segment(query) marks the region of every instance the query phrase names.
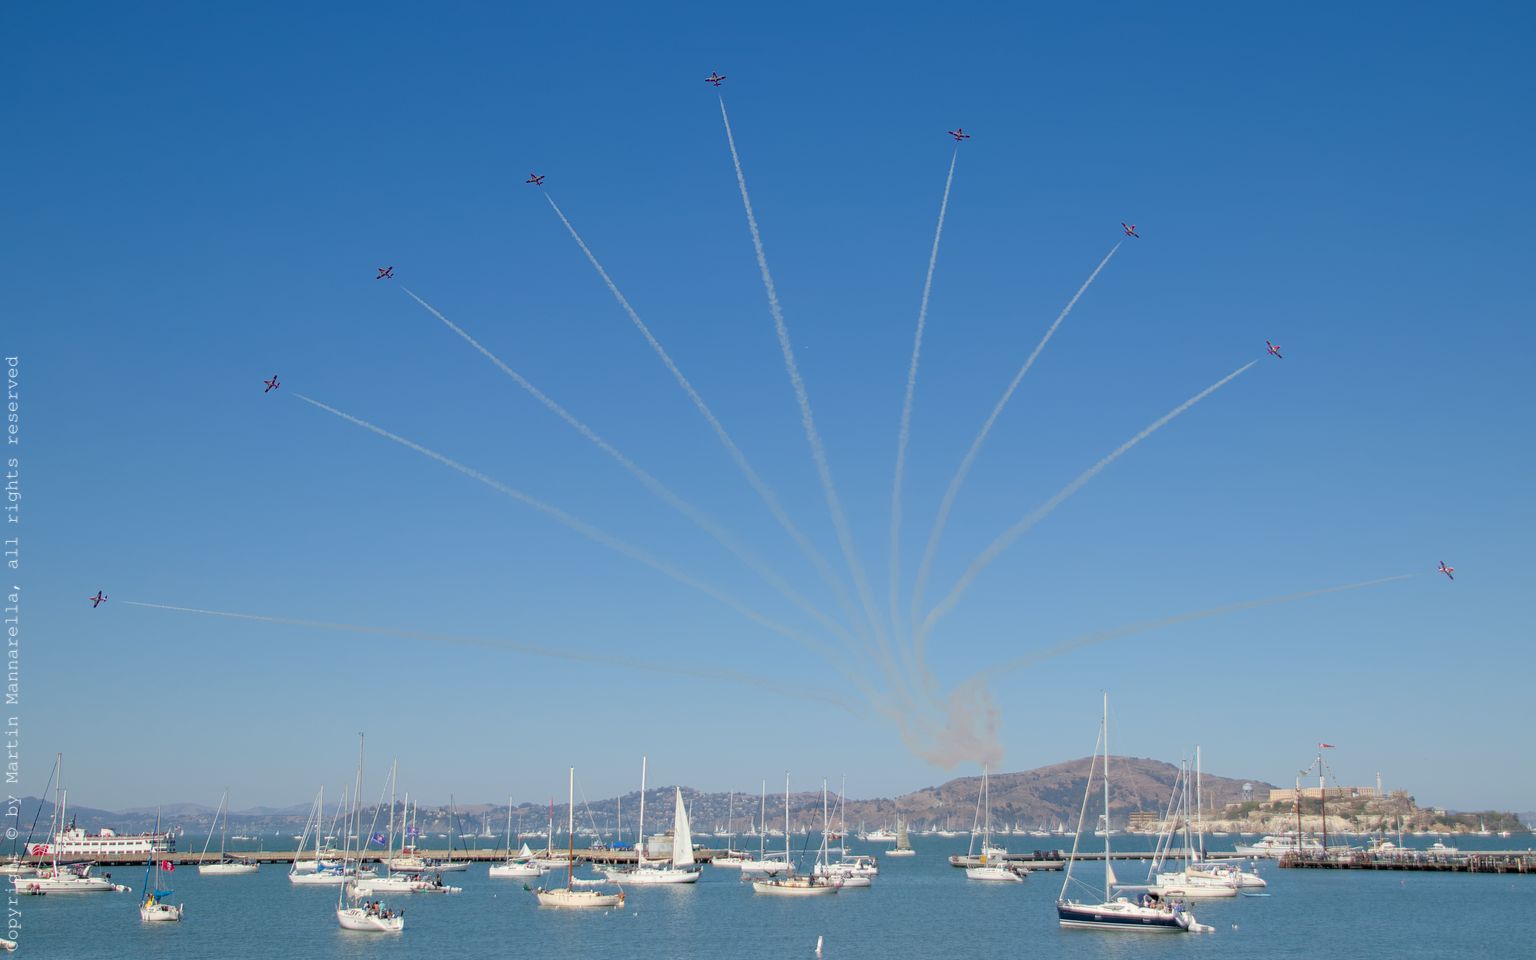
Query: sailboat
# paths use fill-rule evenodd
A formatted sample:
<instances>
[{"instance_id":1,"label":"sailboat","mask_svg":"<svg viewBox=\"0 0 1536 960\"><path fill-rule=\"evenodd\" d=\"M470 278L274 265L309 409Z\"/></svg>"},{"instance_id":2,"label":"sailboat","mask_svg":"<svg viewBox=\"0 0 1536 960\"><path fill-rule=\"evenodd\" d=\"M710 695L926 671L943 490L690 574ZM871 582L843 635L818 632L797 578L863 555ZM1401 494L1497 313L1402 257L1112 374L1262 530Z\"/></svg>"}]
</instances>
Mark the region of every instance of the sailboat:
<instances>
[{"instance_id":1,"label":"sailboat","mask_svg":"<svg viewBox=\"0 0 1536 960\"><path fill-rule=\"evenodd\" d=\"M201 862L198 867L199 875L244 875L257 873L260 865L245 858L229 856L226 852L228 825L228 812L227 805L229 794L227 788L221 799L218 812L210 826L210 832L206 841L202 859L206 860L214 827L219 824L221 814L223 814L220 855L218 861L211 863Z\"/></svg>"},{"instance_id":2,"label":"sailboat","mask_svg":"<svg viewBox=\"0 0 1536 960\"><path fill-rule=\"evenodd\" d=\"M785 801L785 839L784 862L786 866L785 875L761 879L752 881L754 892L769 895L802 897L837 893L842 885L840 878L816 875L796 876L790 866L790 809L789 776L786 772ZM824 788L824 810L821 847L818 853L818 862L824 862L827 842L827 817Z\"/></svg>"},{"instance_id":3,"label":"sailboat","mask_svg":"<svg viewBox=\"0 0 1536 960\"><path fill-rule=\"evenodd\" d=\"M340 928L350 931L376 933L402 933L404 924L404 912L392 910L382 900L365 900L353 876L349 876L348 863L351 856L351 843L354 836L358 841L357 861L360 866L363 853L364 836L360 828L361 806L359 801L362 784L363 754L363 740L360 734L359 757L353 794L353 803L348 825L344 832L341 872L345 879L339 890L335 913ZM377 808L371 829L376 826ZM393 790L394 777L392 772L390 789Z\"/></svg>"},{"instance_id":4,"label":"sailboat","mask_svg":"<svg viewBox=\"0 0 1536 960\"><path fill-rule=\"evenodd\" d=\"M295 885L318 886L335 886L344 884L348 878L348 871L345 865L345 859L340 863L329 860L322 860L321 842L324 789L323 785L319 791L309 819L299 842L299 850L303 849L312 829L314 830L315 860L302 866L297 854L290 868L289 881Z\"/></svg>"},{"instance_id":5,"label":"sailboat","mask_svg":"<svg viewBox=\"0 0 1536 960\"><path fill-rule=\"evenodd\" d=\"M978 820L982 820L981 853L978 863L966 867L966 877L971 880L1014 883L1022 881L1025 874L1007 866L1005 861L1006 851L991 846L991 832L989 782L989 767L984 764L982 782L978 800ZM970 850L974 850L977 837L974 822Z\"/></svg>"},{"instance_id":6,"label":"sailboat","mask_svg":"<svg viewBox=\"0 0 1536 960\"><path fill-rule=\"evenodd\" d=\"M605 870L610 879L622 879L636 885L687 884L698 882L702 870L695 864L689 820L680 789L676 787L675 819L670 867L646 859L644 820L647 758L643 757L636 867L629 871Z\"/></svg>"},{"instance_id":7,"label":"sailboat","mask_svg":"<svg viewBox=\"0 0 1536 960\"><path fill-rule=\"evenodd\" d=\"M17 894L40 895L51 893L96 892L128 892L129 886L112 881L109 874L100 877L91 875L92 864L88 863L60 863L58 859L59 843L47 844L51 865L37 868L36 875L28 877L20 874L11 876L13 888ZM62 786L62 754L56 757L55 769L58 773L56 792L57 802L50 820L49 836L56 838L63 832L66 824L67 793Z\"/></svg>"},{"instance_id":8,"label":"sailboat","mask_svg":"<svg viewBox=\"0 0 1536 960\"><path fill-rule=\"evenodd\" d=\"M540 888L536 891L538 903L542 906L569 908L581 908L621 906L626 899L623 890L613 893L587 888L577 888L574 876L574 766L570 770L568 802L568 827L569 847L566 862L568 876L565 888ZM551 829L551 843L554 834Z\"/></svg>"},{"instance_id":9,"label":"sailboat","mask_svg":"<svg viewBox=\"0 0 1536 960\"><path fill-rule=\"evenodd\" d=\"M183 918L184 905L166 902L174 891L161 888L161 872L174 872L174 865L168 860L161 861L157 852L151 851L146 866L143 897L138 908L142 922L178 922ZM160 832L160 816L157 808L155 834Z\"/></svg>"},{"instance_id":10,"label":"sailboat","mask_svg":"<svg viewBox=\"0 0 1536 960\"><path fill-rule=\"evenodd\" d=\"M785 855L781 858L777 853L767 853L766 848L766 840L768 833L766 822L766 779L762 784L762 792L760 802L760 815L756 831L760 848L756 859L743 858L739 865L743 874L774 876L783 873L793 873L793 868L788 859L787 846Z\"/></svg>"},{"instance_id":11,"label":"sailboat","mask_svg":"<svg viewBox=\"0 0 1536 960\"><path fill-rule=\"evenodd\" d=\"M909 824L898 817L897 822L897 833L896 848L886 851L885 856L890 857L906 857L915 856L915 852L910 843L908 832Z\"/></svg>"},{"instance_id":12,"label":"sailboat","mask_svg":"<svg viewBox=\"0 0 1536 960\"><path fill-rule=\"evenodd\" d=\"M504 863L492 865L489 869L489 876L493 878L503 878L526 879L541 876L544 871L533 859L533 854L525 842L515 857L511 851L512 831L512 819L513 801L509 796L507 835L507 858Z\"/></svg>"},{"instance_id":13,"label":"sailboat","mask_svg":"<svg viewBox=\"0 0 1536 960\"><path fill-rule=\"evenodd\" d=\"M1116 882L1111 855L1109 821L1109 785L1107 729L1107 693L1104 698L1103 719L1090 768L1076 834L1057 905L1059 923L1065 929L1096 929L1166 933L1211 932L1214 928L1199 923L1182 905L1170 903L1154 893L1144 894L1137 903L1113 893ZM1072 881L1092 787L1093 775L1101 743L1103 747L1104 771L1104 860L1105 876L1102 900L1098 902L1067 899L1067 890Z\"/></svg>"},{"instance_id":14,"label":"sailboat","mask_svg":"<svg viewBox=\"0 0 1536 960\"><path fill-rule=\"evenodd\" d=\"M813 874L838 878L842 880L843 889L871 887L873 878L879 874L878 861L874 856L849 853L847 848L846 797L846 782L840 790L839 806L840 830L834 834L839 844L839 858L835 861L830 860L829 855L821 858L813 868ZM824 836L824 841L830 843L831 836Z\"/></svg>"},{"instance_id":15,"label":"sailboat","mask_svg":"<svg viewBox=\"0 0 1536 960\"><path fill-rule=\"evenodd\" d=\"M728 808L727 829L724 835L727 841L727 847L724 853L711 859L711 866L735 868L740 869L749 859L748 853L734 849L734 791L728 794Z\"/></svg>"},{"instance_id":16,"label":"sailboat","mask_svg":"<svg viewBox=\"0 0 1536 960\"><path fill-rule=\"evenodd\" d=\"M1228 875L1199 869L1191 833L1188 811L1189 780L1187 762L1181 766L1180 774L1170 799L1167 820L1169 827L1160 837L1149 871L1149 889L1165 898L1178 897L1190 899L1214 899L1235 897L1238 891L1236 882ZM1163 866L1174 843L1174 836L1181 828L1185 838L1184 868L1180 870L1164 870Z\"/></svg>"}]
</instances>

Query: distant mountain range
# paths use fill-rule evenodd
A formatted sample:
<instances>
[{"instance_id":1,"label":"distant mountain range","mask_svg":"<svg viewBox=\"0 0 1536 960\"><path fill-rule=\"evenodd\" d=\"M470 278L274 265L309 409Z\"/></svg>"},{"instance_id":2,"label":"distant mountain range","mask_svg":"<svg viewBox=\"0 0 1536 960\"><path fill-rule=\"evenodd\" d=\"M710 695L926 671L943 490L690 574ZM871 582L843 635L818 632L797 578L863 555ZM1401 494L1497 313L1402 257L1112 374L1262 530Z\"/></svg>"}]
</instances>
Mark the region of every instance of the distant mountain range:
<instances>
[{"instance_id":1,"label":"distant mountain range","mask_svg":"<svg viewBox=\"0 0 1536 960\"><path fill-rule=\"evenodd\" d=\"M1085 758L1026 771L990 775L993 822L1028 827L1075 826L1082 803L1090 760ZM898 815L915 829L930 827L970 830L982 779L971 775L893 798L851 799L832 816L851 826L891 826ZM1174 765L1150 759L1111 757L1111 808L1113 825L1123 826L1132 812L1163 812L1180 769ZM682 789L696 830L746 832L758 819L759 799L755 794L700 793L686 786ZM302 832L312 804L300 803L285 807L257 807L230 813L230 833L285 838ZM632 835L639 809L639 791L577 806L578 830L596 828L604 835L612 836L622 807L626 836ZM156 808L108 811L70 803L66 816L92 833L105 826L123 834L154 829ZM1272 786L1264 781L1235 779L1206 774L1201 782L1204 805L1210 811L1245 799L1245 783L1256 799L1266 799ZM208 831L217 810L202 804L174 803L157 808L162 828L183 830L182 850L191 838ZM454 834L489 833L500 839L506 829L506 806L476 802L457 806ZM44 838L54 805L29 796L22 799L16 827L24 841L36 819L35 840ZM795 830L820 826L822 802L820 790L791 794L791 821ZM648 833L670 826L674 788L670 785L647 790ZM543 829L549 814L548 804L524 803L512 809L513 824L529 831ZM450 832L450 810L441 806L421 809L417 815L421 830L429 835ZM783 828L783 798L769 790L767 826ZM565 804L555 806L556 824L565 822ZM365 823L374 820L371 806L364 813Z\"/></svg>"}]
</instances>

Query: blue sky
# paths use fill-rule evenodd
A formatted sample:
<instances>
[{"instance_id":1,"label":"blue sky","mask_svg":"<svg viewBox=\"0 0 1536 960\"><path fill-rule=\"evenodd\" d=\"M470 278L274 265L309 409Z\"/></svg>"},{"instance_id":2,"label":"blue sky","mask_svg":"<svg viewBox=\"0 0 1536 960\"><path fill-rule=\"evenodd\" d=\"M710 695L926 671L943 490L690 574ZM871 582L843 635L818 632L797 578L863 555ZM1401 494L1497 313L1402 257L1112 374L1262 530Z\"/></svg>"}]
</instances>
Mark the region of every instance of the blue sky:
<instances>
[{"instance_id":1,"label":"blue sky","mask_svg":"<svg viewBox=\"0 0 1536 960\"><path fill-rule=\"evenodd\" d=\"M1009 657L1125 623L1405 573L1413 578L1122 638L992 680L1008 770L1087 754L1102 688L1111 691L1116 752L1175 760L1200 742L1210 771L1286 783L1325 739L1341 779L1403 787L1444 806L1536 807L1536 778L1520 764L1532 707L1504 685L1529 658L1531 250L1529 11L1504 7L1136 5L831 9L818 6L540 9L375 4L254 8L46 6L7 11L6 353L24 358L25 774L39 790L53 752L65 752L71 792L99 807L185 800L286 803L349 780L356 730L427 799L544 797L575 763L589 797L633 788L634 759L650 754L654 781L748 790L788 768L801 784L846 773L852 795L895 794L952 776L910 753L888 721L759 687L442 643L155 611L126 600L561 646L586 654L753 675L784 689L852 688L810 653L721 605L431 461L297 401L299 391L421 443L573 513L796 629L816 625L528 396L400 291L406 284L755 552L821 608L837 607L525 177L532 169L797 521L847 579L766 308L713 90L701 78L717 69L797 357L866 572L883 615L892 465L913 329L956 124L974 133L958 158L918 373L906 483L901 587L905 601L944 486L1001 390L1129 220L1139 225L1049 344L988 440L950 519L927 595L931 606L994 537L1158 416L1279 342L1287 358L1262 362L1117 461L988 568L929 642L942 689ZM114 599L95 612L82 599L100 587Z\"/></svg>"}]
</instances>

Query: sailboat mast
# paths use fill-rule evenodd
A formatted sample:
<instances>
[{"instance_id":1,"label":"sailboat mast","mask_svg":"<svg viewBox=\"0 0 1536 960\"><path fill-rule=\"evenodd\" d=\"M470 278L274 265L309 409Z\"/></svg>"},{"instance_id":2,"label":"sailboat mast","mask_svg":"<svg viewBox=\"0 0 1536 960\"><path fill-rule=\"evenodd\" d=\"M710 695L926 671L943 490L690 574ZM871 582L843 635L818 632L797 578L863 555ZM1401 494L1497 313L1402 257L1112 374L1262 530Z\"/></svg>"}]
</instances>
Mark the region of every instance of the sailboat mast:
<instances>
[{"instance_id":1,"label":"sailboat mast","mask_svg":"<svg viewBox=\"0 0 1536 960\"><path fill-rule=\"evenodd\" d=\"M759 862L765 860L766 826L766 780L762 780L762 791L760 803L760 817L758 823L758 832L760 841Z\"/></svg>"},{"instance_id":2,"label":"sailboat mast","mask_svg":"<svg viewBox=\"0 0 1536 960\"><path fill-rule=\"evenodd\" d=\"M573 888L574 856L574 767L572 766L569 773L568 804L568 889Z\"/></svg>"},{"instance_id":3,"label":"sailboat mast","mask_svg":"<svg viewBox=\"0 0 1536 960\"><path fill-rule=\"evenodd\" d=\"M643 831L647 766L647 756L642 756L642 783L640 795L640 803L639 822L637 838L637 863L643 863L645 858L645 836Z\"/></svg>"},{"instance_id":4,"label":"sailboat mast","mask_svg":"<svg viewBox=\"0 0 1536 960\"><path fill-rule=\"evenodd\" d=\"M785 805L785 850L786 872L788 872L790 859L790 806L789 775L786 770Z\"/></svg>"},{"instance_id":5,"label":"sailboat mast","mask_svg":"<svg viewBox=\"0 0 1536 960\"><path fill-rule=\"evenodd\" d=\"M1111 878L1113 874L1110 856L1110 802L1109 779L1109 753L1107 723L1107 691L1103 696L1102 736L1104 748L1104 832L1105 886L1104 902L1109 902L1111 898Z\"/></svg>"},{"instance_id":6,"label":"sailboat mast","mask_svg":"<svg viewBox=\"0 0 1536 960\"><path fill-rule=\"evenodd\" d=\"M1196 849L1203 861L1205 852L1204 846L1201 788L1201 748L1197 744L1196 753L1196 769L1195 792L1196 797L1195 810L1195 818L1197 837Z\"/></svg>"}]
</instances>

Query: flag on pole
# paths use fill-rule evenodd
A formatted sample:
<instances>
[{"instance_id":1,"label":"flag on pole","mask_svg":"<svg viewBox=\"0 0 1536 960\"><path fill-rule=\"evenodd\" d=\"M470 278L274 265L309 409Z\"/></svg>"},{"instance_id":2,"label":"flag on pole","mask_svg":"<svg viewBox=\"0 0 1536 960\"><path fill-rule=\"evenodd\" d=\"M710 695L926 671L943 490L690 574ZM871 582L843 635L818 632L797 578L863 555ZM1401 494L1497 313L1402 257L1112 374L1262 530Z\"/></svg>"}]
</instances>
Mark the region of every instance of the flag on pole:
<instances>
[{"instance_id":1,"label":"flag on pole","mask_svg":"<svg viewBox=\"0 0 1536 960\"><path fill-rule=\"evenodd\" d=\"M1321 749L1330 749L1334 748L1334 745L1329 743L1319 743L1318 746Z\"/></svg>"},{"instance_id":2,"label":"flag on pole","mask_svg":"<svg viewBox=\"0 0 1536 960\"><path fill-rule=\"evenodd\" d=\"M386 843L386 836L382 833L375 833L370 838L371 843L382 846Z\"/></svg>"},{"instance_id":3,"label":"flag on pole","mask_svg":"<svg viewBox=\"0 0 1536 960\"><path fill-rule=\"evenodd\" d=\"M168 860L162 860L160 864L160 869L164 872L174 872L174 864Z\"/></svg>"}]
</instances>

